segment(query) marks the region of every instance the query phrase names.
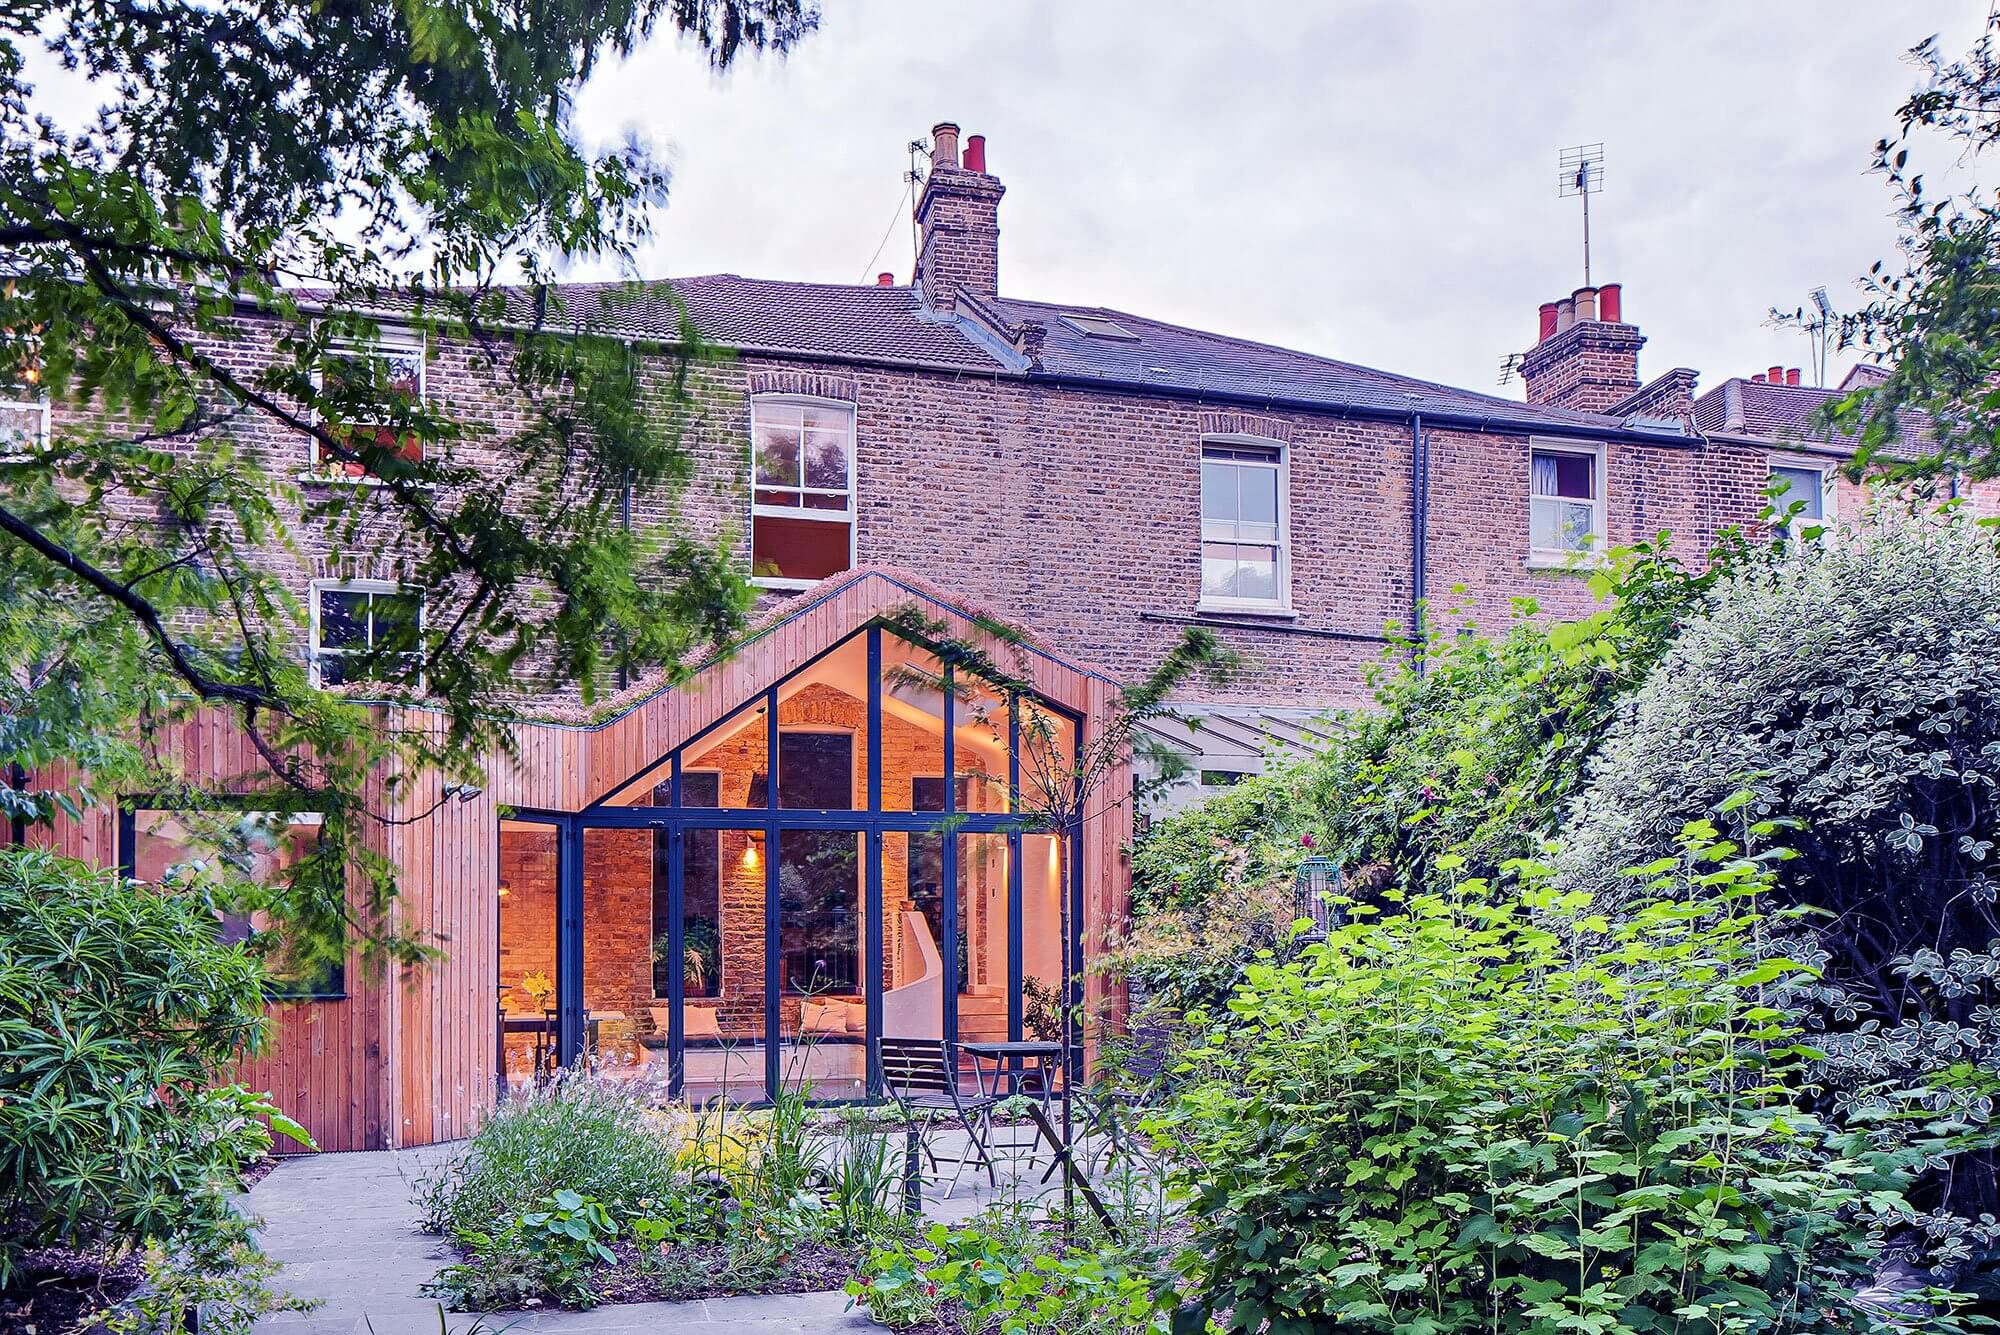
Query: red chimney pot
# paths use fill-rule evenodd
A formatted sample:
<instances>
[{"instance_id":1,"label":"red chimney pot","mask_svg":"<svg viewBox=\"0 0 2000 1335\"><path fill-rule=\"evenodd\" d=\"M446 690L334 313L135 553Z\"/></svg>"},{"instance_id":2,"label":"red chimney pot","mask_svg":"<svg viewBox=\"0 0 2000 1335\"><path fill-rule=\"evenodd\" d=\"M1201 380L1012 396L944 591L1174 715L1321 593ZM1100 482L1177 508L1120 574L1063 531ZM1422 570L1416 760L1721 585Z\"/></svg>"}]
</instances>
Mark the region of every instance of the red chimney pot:
<instances>
[{"instance_id":1,"label":"red chimney pot","mask_svg":"<svg viewBox=\"0 0 2000 1335\"><path fill-rule=\"evenodd\" d=\"M1788 386L1799 386L1801 383L1801 370L1798 368L1791 368L1786 371L1785 382Z\"/></svg>"},{"instance_id":2,"label":"red chimney pot","mask_svg":"<svg viewBox=\"0 0 2000 1335\"><path fill-rule=\"evenodd\" d=\"M982 174L986 173L985 150L985 139L983 135L970 135L964 141L963 164L965 170Z\"/></svg>"},{"instance_id":3,"label":"red chimney pot","mask_svg":"<svg viewBox=\"0 0 2000 1335\"><path fill-rule=\"evenodd\" d=\"M1766 374L1762 372L1753 374L1750 378L1750 382L1759 384L1766 383Z\"/></svg>"},{"instance_id":4,"label":"red chimney pot","mask_svg":"<svg viewBox=\"0 0 2000 1335\"><path fill-rule=\"evenodd\" d=\"M1558 304L1552 301L1541 304L1539 311L1539 325L1538 342L1545 341L1557 332Z\"/></svg>"},{"instance_id":5,"label":"red chimney pot","mask_svg":"<svg viewBox=\"0 0 2000 1335\"><path fill-rule=\"evenodd\" d=\"M1768 383L1781 385L1784 381L1784 368L1780 366L1773 366L1768 369L1767 376Z\"/></svg>"},{"instance_id":6,"label":"red chimney pot","mask_svg":"<svg viewBox=\"0 0 2000 1335\"><path fill-rule=\"evenodd\" d=\"M877 285L881 287L892 287L896 285L893 272L880 272L877 277Z\"/></svg>"},{"instance_id":7,"label":"red chimney pot","mask_svg":"<svg viewBox=\"0 0 2000 1335\"><path fill-rule=\"evenodd\" d=\"M1598 305L1599 319L1606 323L1621 323L1622 308L1622 285L1614 283L1602 286L1598 293Z\"/></svg>"}]
</instances>

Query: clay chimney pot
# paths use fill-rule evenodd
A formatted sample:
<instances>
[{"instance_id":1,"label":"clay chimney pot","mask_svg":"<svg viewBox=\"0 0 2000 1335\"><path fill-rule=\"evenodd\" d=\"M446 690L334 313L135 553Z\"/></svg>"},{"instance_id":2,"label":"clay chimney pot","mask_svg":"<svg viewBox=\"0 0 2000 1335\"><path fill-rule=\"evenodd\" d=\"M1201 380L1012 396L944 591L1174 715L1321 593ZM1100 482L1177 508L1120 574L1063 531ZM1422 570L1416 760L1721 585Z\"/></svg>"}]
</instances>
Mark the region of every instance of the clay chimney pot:
<instances>
[{"instance_id":1,"label":"clay chimney pot","mask_svg":"<svg viewBox=\"0 0 2000 1335\"><path fill-rule=\"evenodd\" d=\"M1556 332L1560 333L1570 328L1575 322L1574 301L1570 298L1564 298L1555 303L1557 308L1556 315Z\"/></svg>"},{"instance_id":2,"label":"clay chimney pot","mask_svg":"<svg viewBox=\"0 0 2000 1335\"><path fill-rule=\"evenodd\" d=\"M881 287L893 287L895 284L894 274L890 272L880 272L877 277L877 285Z\"/></svg>"},{"instance_id":3,"label":"clay chimney pot","mask_svg":"<svg viewBox=\"0 0 2000 1335\"><path fill-rule=\"evenodd\" d=\"M1576 289L1572 296L1575 323L1588 323L1597 321L1597 289L1589 287Z\"/></svg>"},{"instance_id":4,"label":"clay chimney pot","mask_svg":"<svg viewBox=\"0 0 2000 1335\"><path fill-rule=\"evenodd\" d=\"M1622 323L1622 284L1605 284L1598 291L1598 318L1604 323Z\"/></svg>"},{"instance_id":5,"label":"clay chimney pot","mask_svg":"<svg viewBox=\"0 0 2000 1335\"><path fill-rule=\"evenodd\" d=\"M959 168L959 128L955 123L943 122L932 127L931 163L936 167Z\"/></svg>"},{"instance_id":6,"label":"clay chimney pot","mask_svg":"<svg viewBox=\"0 0 2000 1335\"><path fill-rule=\"evenodd\" d=\"M985 149L986 143L984 135L971 135L966 138L964 145L963 165L966 170L982 174L986 173Z\"/></svg>"},{"instance_id":7,"label":"clay chimney pot","mask_svg":"<svg viewBox=\"0 0 2000 1335\"><path fill-rule=\"evenodd\" d=\"M1538 342L1545 341L1557 331L1558 306L1556 302L1544 302L1539 309L1539 323Z\"/></svg>"}]
</instances>

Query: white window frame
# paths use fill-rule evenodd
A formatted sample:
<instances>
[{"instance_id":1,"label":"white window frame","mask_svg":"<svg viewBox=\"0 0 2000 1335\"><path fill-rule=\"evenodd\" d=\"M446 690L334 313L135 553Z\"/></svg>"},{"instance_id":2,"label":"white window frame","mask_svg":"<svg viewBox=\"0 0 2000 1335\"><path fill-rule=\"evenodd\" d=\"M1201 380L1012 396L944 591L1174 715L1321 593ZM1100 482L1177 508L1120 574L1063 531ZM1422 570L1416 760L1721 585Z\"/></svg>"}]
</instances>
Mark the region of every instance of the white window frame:
<instances>
[{"instance_id":1,"label":"white window frame","mask_svg":"<svg viewBox=\"0 0 2000 1335\"><path fill-rule=\"evenodd\" d=\"M1773 453L1766 457L1767 466L1766 481L1767 489L1775 470L1780 468L1815 473L1820 477L1822 514L1816 522L1823 530L1817 541L1829 541L1837 528L1838 512L1838 496L1837 477L1839 462L1823 458L1799 454ZM1785 539L1790 544L1796 545L1804 541L1803 535L1784 530ZM1774 523L1774 529L1782 527Z\"/></svg>"},{"instance_id":2,"label":"white window frame","mask_svg":"<svg viewBox=\"0 0 2000 1335\"><path fill-rule=\"evenodd\" d=\"M321 646L321 624L320 595L325 592L347 592L377 594L413 594L417 600L417 630L421 641L428 613L428 601L423 594L395 581L364 579L351 580L313 580L309 586L310 618L308 663L310 683L316 688L321 686L321 660L326 651ZM423 681L420 673L415 688L422 689ZM369 685L365 683L349 682L345 685ZM333 650L335 654L345 656L345 651ZM372 636L372 598L370 632Z\"/></svg>"},{"instance_id":3,"label":"white window frame","mask_svg":"<svg viewBox=\"0 0 2000 1335\"><path fill-rule=\"evenodd\" d=\"M858 558L858 515L857 492L858 450L858 410L854 401L799 394L769 393L750 396L750 443L748 477L750 530L747 536L752 569L751 584L758 588L793 591L811 588L818 580L755 575L755 523L759 517L830 523L845 522L848 533L847 571L854 569ZM841 410L848 419L846 506L841 510L759 504L756 447L759 406L779 405ZM803 458L799 491L809 490L821 495L835 495L832 489L803 487Z\"/></svg>"},{"instance_id":4,"label":"white window frame","mask_svg":"<svg viewBox=\"0 0 2000 1335\"><path fill-rule=\"evenodd\" d=\"M0 450L0 463L22 459L47 449L51 435L52 416L50 400L45 393L31 397L17 393L0 400L0 408L34 410L38 419L33 440L23 449Z\"/></svg>"},{"instance_id":5,"label":"white window frame","mask_svg":"<svg viewBox=\"0 0 2000 1335\"><path fill-rule=\"evenodd\" d=\"M374 357L391 350L417 353L417 404L428 404L428 340L423 331L396 324L383 324L372 338L334 337L328 341L327 353L341 357ZM364 474L351 475L333 471L342 461L327 458L322 454L323 444L316 435L309 439L309 476L315 480L337 480L362 485L380 485L380 479ZM313 370L311 379L316 394L324 387L324 368L322 364ZM316 411L313 416L314 425L322 424L323 419ZM367 429L369 424L356 423L356 428Z\"/></svg>"},{"instance_id":6,"label":"white window frame","mask_svg":"<svg viewBox=\"0 0 2000 1335\"><path fill-rule=\"evenodd\" d=\"M1213 433L1201 435L1197 455L1196 486L1198 535L1197 548L1197 567L1200 563L1200 548L1208 542L1205 519L1200 516L1200 470L1209 446L1245 446L1274 452L1275 458L1270 465L1276 473L1277 520L1276 573L1277 597L1268 599L1198 596L1197 612L1249 613L1294 616L1291 582L1292 571L1290 481L1290 445L1284 440L1244 433ZM1232 459L1223 461L1239 467L1263 466L1251 460Z\"/></svg>"},{"instance_id":7,"label":"white window frame","mask_svg":"<svg viewBox=\"0 0 2000 1335\"><path fill-rule=\"evenodd\" d=\"M1607 528L1609 482L1605 442L1531 437L1526 457L1528 464L1525 492L1529 512L1527 565L1540 569L1560 569L1592 565L1604 560L1608 543ZM1591 544L1586 550L1533 547L1532 507L1535 499L1555 499L1573 502L1576 498L1538 497L1534 490L1533 456L1548 453L1591 458L1595 494L1592 498Z\"/></svg>"}]
</instances>

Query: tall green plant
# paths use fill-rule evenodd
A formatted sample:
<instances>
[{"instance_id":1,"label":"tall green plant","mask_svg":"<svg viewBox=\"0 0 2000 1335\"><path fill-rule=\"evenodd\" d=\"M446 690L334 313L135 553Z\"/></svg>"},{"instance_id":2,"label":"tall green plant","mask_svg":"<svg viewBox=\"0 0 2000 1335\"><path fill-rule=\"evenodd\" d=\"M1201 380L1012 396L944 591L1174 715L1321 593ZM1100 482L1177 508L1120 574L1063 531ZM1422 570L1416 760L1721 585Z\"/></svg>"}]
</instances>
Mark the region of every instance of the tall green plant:
<instances>
[{"instance_id":1,"label":"tall green plant","mask_svg":"<svg viewBox=\"0 0 2000 1335\"><path fill-rule=\"evenodd\" d=\"M261 1095L215 1081L231 1062L260 1045L264 1024L263 970L242 948L221 943L213 916L197 898L156 894L112 875L36 850L0 857L0 1287L5 1285L27 1248L55 1244L81 1247L156 1244L171 1251L228 1227L240 1167L269 1148L273 1128L309 1144L304 1132Z\"/></svg>"},{"instance_id":2,"label":"tall green plant","mask_svg":"<svg viewBox=\"0 0 2000 1335\"><path fill-rule=\"evenodd\" d=\"M1293 962L1256 964L1221 1025L1187 1059L1196 1082L1154 1128L1184 1153L1180 1175L1195 1230L1183 1263L1187 1305L1182 1321L1284 1335L1340 1328L1408 1331L1803 1331L1868 1329L1880 1322L1851 1298L1870 1273L1874 1216L1900 1211L1907 1162L1829 1128L1798 1102L1811 1056L1766 994L1802 969L1764 948L1764 866L1699 821L1687 829L1685 852L1646 868L1652 896L1611 921L1584 895L1551 890L1544 865L1510 862L1521 888L1505 892L1476 877L1442 891L1389 895ZM1449 854L1435 863L1443 875L1461 870Z\"/></svg>"},{"instance_id":3,"label":"tall green plant","mask_svg":"<svg viewBox=\"0 0 2000 1335\"><path fill-rule=\"evenodd\" d=\"M1517 601L1515 621L1499 636L1438 630L1424 643L1393 644L1374 673L1375 708L1342 718L1335 741L1324 753L1274 769L1191 811L1157 822L1135 850L1135 910L1202 904L1241 881L1287 881L1303 856L1324 855L1407 888L1440 887L1437 861L1449 855L1473 874L1492 875L1508 859L1530 856L1555 830L1620 702L1647 677L1682 624L1702 609L1718 579L1769 559L1774 551L1731 530L1696 566L1681 560L1666 536L1614 551L1587 579L1603 605L1576 620L1551 619L1532 599Z\"/></svg>"}]
</instances>

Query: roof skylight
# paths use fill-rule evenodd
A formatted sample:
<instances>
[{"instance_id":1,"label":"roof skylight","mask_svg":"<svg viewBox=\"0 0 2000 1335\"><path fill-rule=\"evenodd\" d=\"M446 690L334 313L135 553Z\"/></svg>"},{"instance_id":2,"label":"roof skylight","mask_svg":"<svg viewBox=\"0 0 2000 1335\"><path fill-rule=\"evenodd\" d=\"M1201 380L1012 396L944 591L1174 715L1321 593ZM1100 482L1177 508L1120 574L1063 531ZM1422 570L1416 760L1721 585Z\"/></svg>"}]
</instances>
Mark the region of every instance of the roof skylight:
<instances>
[{"instance_id":1,"label":"roof skylight","mask_svg":"<svg viewBox=\"0 0 2000 1335\"><path fill-rule=\"evenodd\" d=\"M1108 317L1076 313L1064 313L1059 316L1061 321L1086 337L1120 341L1138 341L1138 336Z\"/></svg>"}]
</instances>

